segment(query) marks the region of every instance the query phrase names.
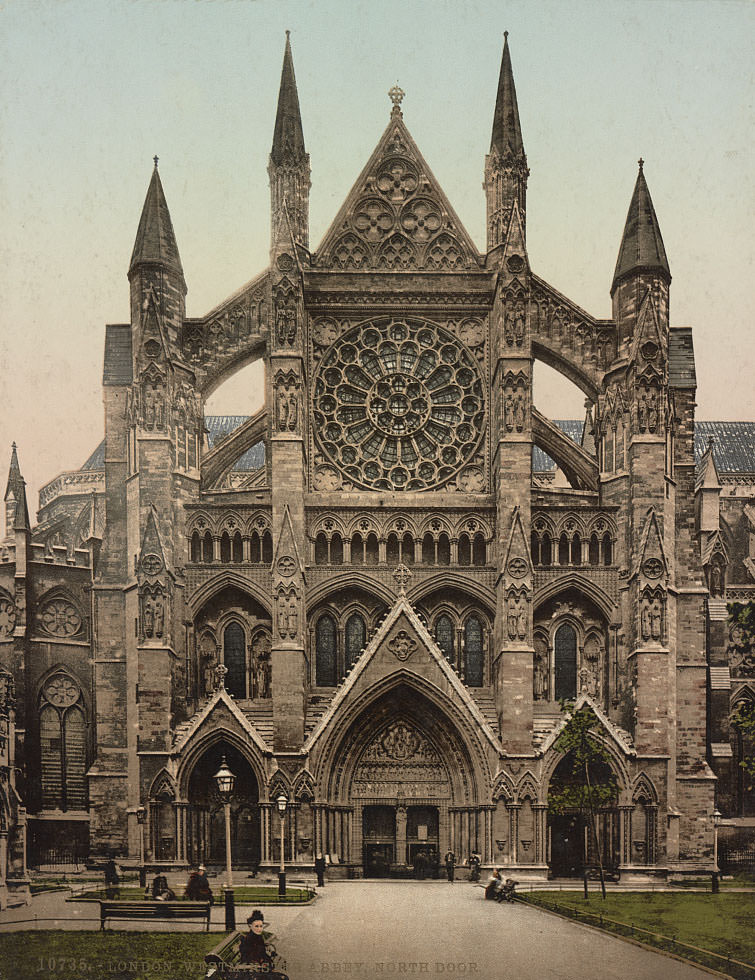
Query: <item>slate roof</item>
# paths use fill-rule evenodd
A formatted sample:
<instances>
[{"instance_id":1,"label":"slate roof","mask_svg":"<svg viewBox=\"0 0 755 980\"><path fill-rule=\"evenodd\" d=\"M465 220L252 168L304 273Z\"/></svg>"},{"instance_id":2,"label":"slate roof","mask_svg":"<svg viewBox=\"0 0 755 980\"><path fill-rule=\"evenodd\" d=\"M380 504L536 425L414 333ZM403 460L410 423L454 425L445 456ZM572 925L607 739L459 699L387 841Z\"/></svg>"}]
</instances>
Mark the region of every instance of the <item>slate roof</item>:
<instances>
[{"instance_id":1,"label":"slate roof","mask_svg":"<svg viewBox=\"0 0 755 980\"><path fill-rule=\"evenodd\" d=\"M719 473L755 473L755 422L698 421L695 430L695 457L698 464L707 450L709 437L714 437L714 458ZM248 416L206 416L205 420L210 448L244 422ZM251 472L265 464L265 447L262 441L248 450L234 465L234 471ZM543 450L533 446L533 469L537 472L546 472L552 470L556 464ZM553 420L579 446L582 433L583 422L578 420ZM84 464L82 470L104 470L105 443L104 439Z\"/></svg>"},{"instance_id":2,"label":"slate roof","mask_svg":"<svg viewBox=\"0 0 755 980\"><path fill-rule=\"evenodd\" d=\"M103 386L132 384L133 378L131 329L130 325L106 325L106 331L103 376Z\"/></svg>"},{"instance_id":3,"label":"slate roof","mask_svg":"<svg viewBox=\"0 0 755 980\"><path fill-rule=\"evenodd\" d=\"M183 272L175 235L157 167L157 160L155 165L141 215L129 268L129 274L138 265L142 263L159 264L176 272L183 278Z\"/></svg>"},{"instance_id":4,"label":"slate roof","mask_svg":"<svg viewBox=\"0 0 755 980\"><path fill-rule=\"evenodd\" d=\"M696 378L692 330L689 326L681 328L671 328L669 335L669 379L671 387L696 387Z\"/></svg>"}]
</instances>

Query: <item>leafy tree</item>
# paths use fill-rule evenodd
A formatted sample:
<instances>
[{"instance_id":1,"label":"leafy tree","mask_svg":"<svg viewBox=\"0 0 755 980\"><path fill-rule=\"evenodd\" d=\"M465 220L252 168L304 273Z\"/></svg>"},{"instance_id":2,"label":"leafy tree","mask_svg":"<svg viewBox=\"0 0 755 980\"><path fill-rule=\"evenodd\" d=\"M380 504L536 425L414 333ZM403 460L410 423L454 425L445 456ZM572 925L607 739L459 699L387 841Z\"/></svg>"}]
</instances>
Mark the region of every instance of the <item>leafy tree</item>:
<instances>
[{"instance_id":1,"label":"leafy tree","mask_svg":"<svg viewBox=\"0 0 755 980\"><path fill-rule=\"evenodd\" d=\"M610 763L610 755L597 737L596 730L600 723L594 711L587 704L576 710L572 702L561 702L561 709L568 719L555 743L555 748L564 754L566 763L570 770L561 784L554 787L549 796L549 811L559 814L579 811L587 821L591 832L598 863L602 895L605 900L606 894L603 861L597 833L597 815L600 810L615 803L618 791L617 782Z\"/></svg>"},{"instance_id":2,"label":"leafy tree","mask_svg":"<svg viewBox=\"0 0 755 980\"><path fill-rule=\"evenodd\" d=\"M728 604L730 631L729 651L739 663L749 667L755 667L755 602L742 603L734 602ZM755 778L755 704L751 701L740 701L731 718L731 725L742 735L742 743L745 754L740 763L749 780L748 789L752 789Z\"/></svg>"}]
</instances>

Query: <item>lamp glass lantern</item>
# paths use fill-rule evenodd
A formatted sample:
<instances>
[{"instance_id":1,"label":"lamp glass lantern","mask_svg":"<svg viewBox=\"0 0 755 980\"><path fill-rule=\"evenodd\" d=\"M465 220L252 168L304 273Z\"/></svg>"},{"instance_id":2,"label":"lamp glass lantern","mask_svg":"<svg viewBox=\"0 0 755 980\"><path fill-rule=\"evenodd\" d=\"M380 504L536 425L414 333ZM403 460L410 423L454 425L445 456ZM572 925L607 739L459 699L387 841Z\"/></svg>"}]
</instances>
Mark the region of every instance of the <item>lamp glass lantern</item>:
<instances>
[{"instance_id":1,"label":"lamp glass lantern","mask_svg":"<svg viewBox=\"0 0 755 980\"><path fill-rule=\"evenodd\" d=\"M285 815L288 803L287 797L283 793L277 797L276 802L277 808L280 815L282 819Z\"/></svg>"},{"instance_id":2,"label":"lamp glass lantern","mask_svg":"<svg viewBox=\"0 0 755 980\"><path fill-rule=\"evenodd\" d=\"M225 799L229 798L232 795L235 783L235 776L228 766L224 755L222 761L220 768L214 776L220 795Z\"/></svg>"}]
</instances>

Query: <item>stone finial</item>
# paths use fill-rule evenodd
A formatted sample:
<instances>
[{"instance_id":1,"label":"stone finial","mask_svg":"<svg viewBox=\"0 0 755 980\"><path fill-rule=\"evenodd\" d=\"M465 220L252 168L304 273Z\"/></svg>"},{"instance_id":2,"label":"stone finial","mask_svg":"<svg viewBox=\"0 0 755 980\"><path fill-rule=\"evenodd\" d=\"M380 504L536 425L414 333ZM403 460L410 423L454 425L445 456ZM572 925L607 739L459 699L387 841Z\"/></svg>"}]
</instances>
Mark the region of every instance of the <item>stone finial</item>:
<instances>
[{"instance_id":1,"label":"stone finial","mask_svg":"<svg viewBox=\"0 0 755 980\"><path fill-rule=\"evenodd\" d=\"M225 677L228 672L228 668L222 662L215 668L216 684L216 690L225 689Z\"/></svg>"},{"instance_id":2,"label":"stone finial","mask_svg":"<svg viewBox=\"0 0 755 980\"><path fill-rule=\"evenodd\" d=\"M159 158L156 154L153 158L154 162L154 166L156 170L158 168L158 164Z\"/></svg>"},{"instance_id":3,"label":"stone finial","mask_svg":"<svg viewBox=\"0 0 755 980\"><path fill-rule=\"evenodd\" d=\"M398 587L400 596L406 596L406 588L412 577L412 573L410 569L402 563L400 563L393 572L393 577Z\"/></svg>"},{"instance_id":4,"label":"stone finial","mask_svg":"<svg viewBox=\"0 0 755 980\"><path fill-rule=\"evenodd\" d=\"M388 92L390 98L393 105L392 111L392 115L401 115L401 103L405 95L404 89L403 91L397 82Z\"/></svg>"},{"instance_id":5,"label":"stone finial","mask_svg":"<svg viewBox=\"0 0 755 980\"><path fill-rule=\"evenodd\" d=\"M639 168L640 172L643 172L644 162L643 158L639 158L638 163Z\"/></svg>"}]
</instances>

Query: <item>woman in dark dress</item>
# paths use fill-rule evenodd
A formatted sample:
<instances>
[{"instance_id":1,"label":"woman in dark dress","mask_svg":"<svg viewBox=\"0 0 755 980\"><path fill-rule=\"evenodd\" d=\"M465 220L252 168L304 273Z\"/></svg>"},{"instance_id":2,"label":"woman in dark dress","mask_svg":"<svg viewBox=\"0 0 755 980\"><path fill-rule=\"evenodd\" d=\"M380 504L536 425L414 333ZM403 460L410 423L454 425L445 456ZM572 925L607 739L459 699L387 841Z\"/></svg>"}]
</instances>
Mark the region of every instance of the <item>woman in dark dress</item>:
<instances>
[{"instance_id":1,"label":"woman in dark dress","mask_svg":"<svg viewBox=\"0 0 755 980\"><path fill-rule=\"evenodd\" d=\"M274 971L274 948L267 946L263 932L264 922L263 914L258 910L254 910L247 921L251 930L241 938L239 964L243 966L250 966L252 973L256 972L266 977L270 980L289 980L285 974Z\"/></svg>"}]
</instances>

